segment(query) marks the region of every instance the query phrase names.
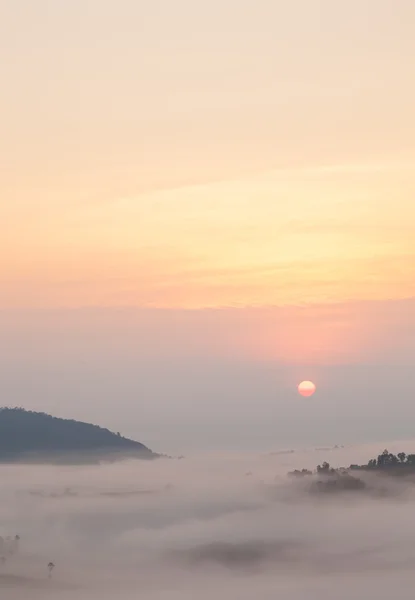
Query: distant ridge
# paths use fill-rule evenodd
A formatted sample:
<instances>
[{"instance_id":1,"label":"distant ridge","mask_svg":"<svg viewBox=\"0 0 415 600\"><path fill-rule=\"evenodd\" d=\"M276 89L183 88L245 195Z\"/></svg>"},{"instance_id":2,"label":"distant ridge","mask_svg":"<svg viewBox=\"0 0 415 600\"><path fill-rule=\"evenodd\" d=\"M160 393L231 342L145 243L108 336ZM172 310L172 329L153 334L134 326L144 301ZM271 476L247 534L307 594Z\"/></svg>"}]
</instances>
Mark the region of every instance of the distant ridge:
<instances>
[{"instance_id":1,"label":"distant ridge","mask_svg":"<svg viewBox=\"0 0 415 600\"><path fill-rule=\"evenodd\" d=\"M74 420L58 418L41 412L28 411L22 408L15 408L3 407L0 411L0 462L81 463L86 462L99 462L103 460L113 460L132 457L144 459L153 459L160 457L141 443L124 437L99 426Z\"/></svg>"}]
</instances>

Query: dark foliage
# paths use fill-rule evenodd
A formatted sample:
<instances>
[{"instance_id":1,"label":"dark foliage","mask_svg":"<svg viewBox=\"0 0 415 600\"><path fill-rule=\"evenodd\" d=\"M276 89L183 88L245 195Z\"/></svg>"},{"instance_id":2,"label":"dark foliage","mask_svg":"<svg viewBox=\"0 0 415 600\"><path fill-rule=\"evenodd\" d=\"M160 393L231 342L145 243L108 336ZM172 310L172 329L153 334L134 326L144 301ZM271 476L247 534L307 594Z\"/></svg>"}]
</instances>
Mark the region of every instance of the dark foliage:
<instances>
[{"instance_id":1,"label":"dark foliage","mask_svg":"<svg viewBox=\"0 0 415 600\"><path fill-rule=\"evenodd\" d=\"M353 464L348 468L340 468L336 469L332 468L328 462L323 462L322 465L318 465L314 472L306 469L292 471L287 475L298 478L305 477L312 477L313 479L310 488L311 491L321 491L328 492L352 490L363 490L366 486L365 482L355 476L354 472L358 471L375 472L382 475L406 475L415 474L415 455L401 452L396 455L392 454L388 450L384 450L378 457L370 460L364 465L357 465Z\"/></svg>"},{"instance_id":2,"label":"dark foliage","mask_svg":"<svg viewBox=\"0 0 415 600\"><path fill-rule=\"evenodd\" d=\"M302 469L301 471L296 469L296 470L293 471L288 473L289 476L296 477L300 477L312 475L312 471L306 469Z\"/></svg>"},{"instance_id":3,"label":"dark foliage","mask_svg":"<svg viewBox=\"0 0 415 600\"><path fill-rule=\"evenodd\" d=\"M140 443L123 437L99 426L73 420L57 418L44 413L28 411L21 408L7 408L0 408L0 460L5 461L18 459L27 455L37 455L41 454L51 456L55 453L95 453L99 452L128 453L138 453L144 457L156 456L147 447Z\"/></svg>"},{"instance_id":4,"label":"dark foliage","mask_svg":"<svg viewBox=\"0 0 415 600\"><path fill-rule=\"evenodd\" d=\"M364 465L351 465L349 470L374 471L378 471L376 472L392 475L402 475L415 473L415 454L406 454L405 452L401 452L396 455L392 454L386 448L378 457L370 460Z\"/></svg>"},{"instance_id":5,"label":"dark foliage","mask_svg":"<svg viewBox=\"0 0 415 600\"><path fill-rule=\"evenodd\" d=\"M289 473L290 476L299 477L307 477L314 476L310 488L310 492L333 492L355 490L360 490L365 488L365 483L358 478L351 475L348 470L343 468L337 469L332 468L328 462L323 462L323 465L318 465L315 472L306 469L298 470Z\"/></svg>"}]
</instances>

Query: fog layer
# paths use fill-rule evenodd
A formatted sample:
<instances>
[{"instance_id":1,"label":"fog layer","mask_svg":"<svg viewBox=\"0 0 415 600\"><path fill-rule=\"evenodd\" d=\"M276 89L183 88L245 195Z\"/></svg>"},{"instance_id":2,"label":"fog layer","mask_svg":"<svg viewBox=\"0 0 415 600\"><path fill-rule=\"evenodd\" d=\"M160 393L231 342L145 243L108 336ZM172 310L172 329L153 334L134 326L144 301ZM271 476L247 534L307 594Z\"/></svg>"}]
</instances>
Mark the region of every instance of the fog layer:
<instances>
[{"instance_id":1,"label":"fog layer","mask_svg":"<svg viewBox=\"0 0 415 600\"><path fill-rule=\"evenodd\" d=\"M296 599L390 598L392 593L400 599L412 598L415 579L415 523L412 517L415 498L411 482L386 481L375 477L368 481L368 491L326 495L310 494L305 484L285 477L290 468L312 467L324 460L338 466L361 460L365 462L384 447L299 450L287 453L189 458L182 460L162 459L151 463L136 461L100 466L70 467L6 466L0 467L0 533L1 537L20 535L19 549L0 566L0 590L2 600L47 598L75 600L120 598L165 599ZM399 446L404 451L414 451L414 442ZM50 561L55 565L50 580L47 566ZM394 452L398 447L392 444L388 448Z\"/></svg>"}]
</instances>

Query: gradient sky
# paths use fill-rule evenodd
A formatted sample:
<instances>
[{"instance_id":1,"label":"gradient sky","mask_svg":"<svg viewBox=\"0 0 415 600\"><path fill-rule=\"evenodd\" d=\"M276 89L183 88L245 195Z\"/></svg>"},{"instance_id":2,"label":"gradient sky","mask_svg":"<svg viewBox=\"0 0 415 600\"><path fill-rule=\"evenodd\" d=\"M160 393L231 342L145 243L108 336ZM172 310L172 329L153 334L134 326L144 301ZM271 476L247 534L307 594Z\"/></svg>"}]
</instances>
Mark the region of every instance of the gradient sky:
<instances>
[{"instance_id":1,"label":"gradient sky","mask_svg":"<svg viewBox=\"0 0 415 600\"><path fill-rule=\"evenodd\" d=\"M158 441L156 414L133 429L130 417L172 403L177 424L188 409L180 373L183 365L197 365L199 383L218 377L229 383L236 374L222 365L239 361L241 372L252 367L251 383L261 388L261 374L254 369L270 365L297 373L265 386L272 399L275 382L287 381L287 389L310 374L338 393L331 368L378 368L383 390L394 385L387 369L400 364L412 365L415 357L415 167L415 81L413 74L415 3L411 0L290 0L212 0L203 3L187 0L140 2L133 0L17 0L0 6L0 31L3 123L0 141L0 218L2 225L0 263L0 321L6 343L0 367L8 402L53 409L56 413L99 420L98 395L104 393L102 413L108 425L115 421ZM94 389L100 366L113 381L134 380L134 369L121 376L118 357L155 377L162 364L180 364L170 389L142 390L136 412L127 398L121 418L106 385ZM54 391L54 400L46 392L53 361L68 368L92 393L78 402L68 381ZM40 388L32 387L10 375L14 370L39 373ZM75 370L80 353L95 366L87 376ZM213 429L226 392L226 386L211 410ZM399 377L404 396L410 388L410 379ZM216 375L202 366L213 361ZM248 397L245 419L250 420Z\"/></svg>"}]
</instances>

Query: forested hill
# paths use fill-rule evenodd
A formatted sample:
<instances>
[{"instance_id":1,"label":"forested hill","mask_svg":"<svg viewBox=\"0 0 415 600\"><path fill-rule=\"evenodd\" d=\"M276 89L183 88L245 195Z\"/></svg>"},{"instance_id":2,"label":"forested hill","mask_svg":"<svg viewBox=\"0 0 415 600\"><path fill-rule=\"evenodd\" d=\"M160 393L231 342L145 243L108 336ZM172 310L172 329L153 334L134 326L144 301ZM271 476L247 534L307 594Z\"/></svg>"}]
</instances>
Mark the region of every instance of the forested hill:
<instances>
[{"instance_id":1,"label":"forested hill","mask_svg":"<svg viewBox=\"0 0 415 600\"><path fill-rule=\"evenodd\" d=\"M73 420L57 418L44 413L28 411L20 408L0 408L0 462L31 459L46 462L64 461L70 457L77 457L76 462L82 461L97 460L108 455L119 457L128 456L149 459L158 457L152 451L142 444L95 425Z\"/></svg>"}]
</instances>

